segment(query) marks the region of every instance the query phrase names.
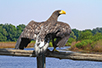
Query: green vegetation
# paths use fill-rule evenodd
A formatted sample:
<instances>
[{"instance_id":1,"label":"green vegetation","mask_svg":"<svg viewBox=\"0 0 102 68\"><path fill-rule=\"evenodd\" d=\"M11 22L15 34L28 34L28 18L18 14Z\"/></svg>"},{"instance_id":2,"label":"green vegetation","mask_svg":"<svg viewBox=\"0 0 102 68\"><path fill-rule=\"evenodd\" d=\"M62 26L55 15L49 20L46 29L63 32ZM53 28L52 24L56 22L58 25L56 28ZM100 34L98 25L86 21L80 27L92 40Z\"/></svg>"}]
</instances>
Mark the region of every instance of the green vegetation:
<instances>
[{"instance_id":1,"label":"green vegetation","mask_svg":"<svg viewBox=\"0 0 102 68\"><path fill-rule=\"evenodd\" d=\"M73 34L77 37L76 39L76 43L75 41L73 45L72 43L70 50L76 51L80 51L93 52L102 52L102 28L98 28L91 30L87 30L79 31L75 29L74 30L76 32L78 32ZM77 35L75 35L75 34L76 34ZM72 30L72 31L73 31L73 30Z\"/></svg>"},{"instance_id":2,"label":"green vegetation","mask_svg":"<svg viewBox=\"0 0 102 68\"><path fill-rule=\"evenodd\" d=\"M80 42L75 44L76 47L78 48L82 48L83 49L88 45L92 44L93 41L91 40L84 40Z\"/></svg>"},{"instance_id":3,"label":"green vegetation","mask_svg":"<svg viewBox=\"0 0 102 68\"><path fill-rule=\"evenodd\" d=\"M16 28L14 25L10 24L3 24L5 25L1 24L0 25L0 42L2 42L13 41L13 42L17 41L18 38L25 27L25 25L24 24L18 25Z\"/></svg>"}]
</instances>

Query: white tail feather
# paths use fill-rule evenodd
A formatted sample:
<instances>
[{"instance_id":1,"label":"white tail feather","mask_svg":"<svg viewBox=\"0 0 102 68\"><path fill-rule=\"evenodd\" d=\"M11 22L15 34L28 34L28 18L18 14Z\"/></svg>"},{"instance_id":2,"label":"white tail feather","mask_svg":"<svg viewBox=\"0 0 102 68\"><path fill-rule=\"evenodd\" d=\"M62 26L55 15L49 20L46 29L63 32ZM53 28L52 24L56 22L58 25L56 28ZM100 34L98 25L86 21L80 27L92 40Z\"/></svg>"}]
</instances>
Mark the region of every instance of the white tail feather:
<instances>
[{"instance_id":1,"label":"white tail feather","mask_svg":"<svg viewBox=\"0 0 102 68\"><path fill-rule=\"evenodd\" d=\"M43 42L40 41L42 40L37 37L36 42L34 47L36 56L38 56L40 54L46 53L45 52L47 49L49 45L49 41L51 40L48 40L45 44L44 40ZM39 40L39 41L38 42L38 40Z\"/></svg>"},{"instance_id":2,"label":"white tail feather","mask_svg":"<svg viewBox=\"0 0 102 68\"><path fill-rule=\"evenodd\" d=\"M45 53L49 45L49 42L47 42L43 47L39 47L36 43L35 46L35 48L34 46L36 56L39 56L37 55ZM41 43L40 42L40 44L41 44Z\"/></svg>"}]
</instances>

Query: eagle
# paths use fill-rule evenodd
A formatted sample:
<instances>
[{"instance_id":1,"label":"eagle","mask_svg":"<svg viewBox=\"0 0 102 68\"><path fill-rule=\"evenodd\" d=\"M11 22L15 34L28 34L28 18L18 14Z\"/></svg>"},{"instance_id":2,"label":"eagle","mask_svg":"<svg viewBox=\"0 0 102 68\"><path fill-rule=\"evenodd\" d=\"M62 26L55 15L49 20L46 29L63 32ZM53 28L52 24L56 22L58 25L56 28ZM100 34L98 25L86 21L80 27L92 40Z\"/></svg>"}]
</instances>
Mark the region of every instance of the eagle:
<instances>
[{"instance_id":1,"label":"eagle","mask_svg":"<svg viewBox=\"0 0 102 68\"><path fill-rule=\"evenodd\" d=\"M71 30L70 26L66 23L57 21L58 17L63 14L66 14L66 12L62 10L58 10L54 11L50 17L48 18L49 19L43 22L39 22L31 21L25 28L19 37L15 46L15 49L24 49L24 47L28 47L27 46L31 41L32 40L36 40L36 42L34 46L36 56L37 55L39 55L45 53L49 45L49 43L52 39L53 48L54 46L54 51L56 51L56 47L61 47L65 46L66 42L67 42L71 32ZM57 38L56 39L56 40L53 39Z\"/></svg>"}]
</instances>

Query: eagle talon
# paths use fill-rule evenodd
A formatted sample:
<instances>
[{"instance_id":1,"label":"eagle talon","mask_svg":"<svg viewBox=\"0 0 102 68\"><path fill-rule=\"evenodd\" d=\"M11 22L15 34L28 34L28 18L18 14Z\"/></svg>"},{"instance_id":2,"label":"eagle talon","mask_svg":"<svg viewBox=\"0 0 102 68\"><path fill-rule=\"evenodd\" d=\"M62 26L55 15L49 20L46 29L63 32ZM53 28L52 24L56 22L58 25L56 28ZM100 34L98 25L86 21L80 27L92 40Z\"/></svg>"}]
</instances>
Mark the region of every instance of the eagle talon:
<instances>
[{"instance_id":1,"label":"eagle talon","mask_svg":"<svg viewBox=\"0 0 102 68\"><path fill-rule=\"evenodd\" d=\"M60 51L56 50L56 48L55 47L53 50L53 51L58 52Z\"/></svg>"}]
</instances>

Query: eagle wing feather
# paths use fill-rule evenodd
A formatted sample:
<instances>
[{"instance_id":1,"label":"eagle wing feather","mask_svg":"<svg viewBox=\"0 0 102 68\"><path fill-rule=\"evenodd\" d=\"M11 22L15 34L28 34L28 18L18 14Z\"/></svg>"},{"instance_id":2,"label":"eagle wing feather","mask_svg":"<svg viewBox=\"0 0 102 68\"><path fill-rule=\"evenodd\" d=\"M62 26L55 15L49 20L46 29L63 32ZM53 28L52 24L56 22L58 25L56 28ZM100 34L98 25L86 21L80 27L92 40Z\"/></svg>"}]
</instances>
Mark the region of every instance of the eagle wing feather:
<instances>
[{"instance_id":1,"label":"eagle wing feather","mask_svg":"<svg viewBox=\"0 0 102 68\"><path fill-rule=\"evenodd\" d=\"M37 35L37 33L38 35L41 29L41 23L39 22L31 21L25 28L19 37L15 46L15 49L24 49L24 46L25 48L28 44L28 42L29 44L32 39L35 40Z\"/></svg>"}]
</instances>

